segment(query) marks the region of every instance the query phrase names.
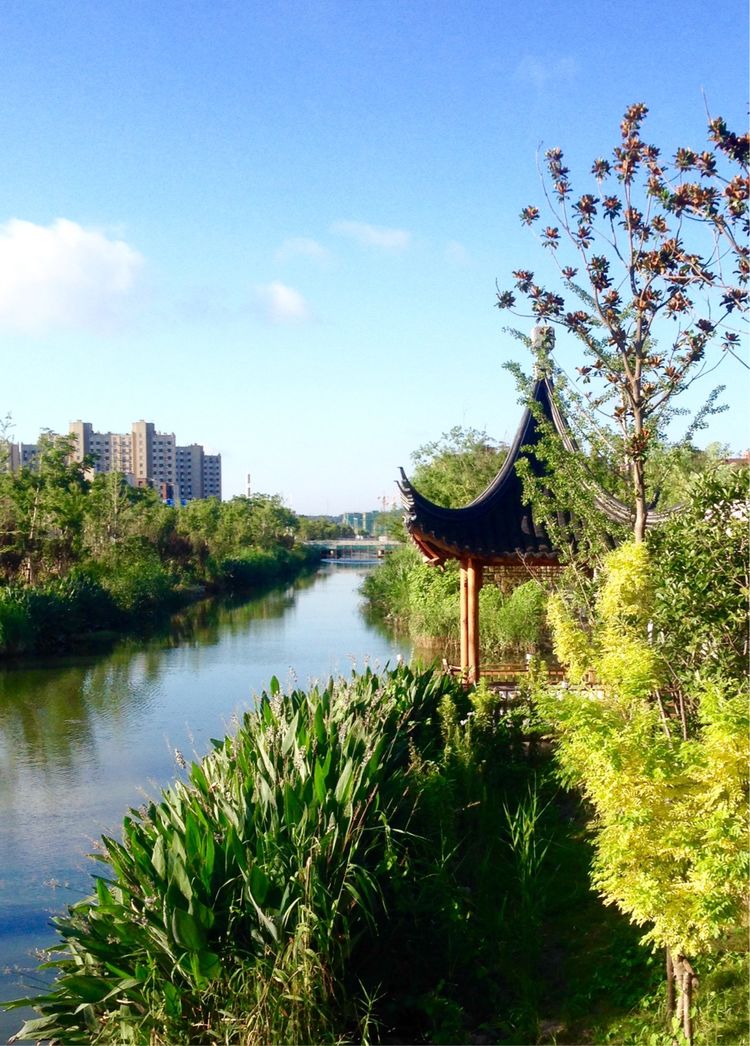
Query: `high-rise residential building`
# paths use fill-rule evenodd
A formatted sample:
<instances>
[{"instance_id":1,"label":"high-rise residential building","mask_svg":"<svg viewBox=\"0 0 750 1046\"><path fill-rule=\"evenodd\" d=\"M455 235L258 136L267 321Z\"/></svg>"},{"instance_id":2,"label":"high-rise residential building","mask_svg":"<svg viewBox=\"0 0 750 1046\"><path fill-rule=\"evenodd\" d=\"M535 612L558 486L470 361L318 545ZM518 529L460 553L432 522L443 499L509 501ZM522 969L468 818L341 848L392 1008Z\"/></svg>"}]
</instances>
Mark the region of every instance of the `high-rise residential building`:
<instances>
[{"instance_id":1,"label":"high-rise residential building","mask_svg":"<svg viewBox=\"0 0 750 1046\"><path fill-rule=\"evenodd\" d=\"M81 462L85 455L92 453L91 446L92 424L78 420L69 423L69 434L76 437L76 444L72 453L72 457L74 461Z\"/></svg>"},{"instance_id":2,"label":"high-rise residential building","mask_svg":"<svg viewBox=\"0 0 750 1046\"><path fill-rule=\"evenodd\" d=\"M80 420L69 423L69 433L76 437L76 445L73 454L73 460L82 461L85 455L92 455L96 458L93 467L95 472L104 473L112 471L120 472L129 477L133 476L133 442L131 434L103 433L95 432L91 424Z\"/></svg>"},{"instance_id":3,"label":"high-rise residential building","mask_svg":"<svg viewBox=\"0 0 750 1046\"><path fill-rule=\"evenodd\" d=\"M177 483L179 487L180 497L185 500L190 500L206 496L203 491L204 450L202 446L195 444L176 448L176 471Z\"/></svg>"},{"instance_id":4,"label":"high-rise residential building","mask_svg":"<svg viewBox=\"0 0 750 1046\"><path fill-rule=\"evenodd\" d=\"M181 498L185 500L213 497L221 499L221 454L206 454L202 446L195 444L176 448L176 464L177 482Z\"/></svg>"},{"instance_id":5,"label":"high-rise residential building","mask_svg":"<svg viewBox=\"0 0 750 1046\"><path fill-rule=\"evenodd\" d=\"M5 442L3 446L3 455L0 455L0 461L5 460L4 468L12 472L16 471L20 468L26 468L32 466L38 457L39 451L39 444L29 444L20 442L14 443ZM49 434L53 436L56 434L50 432Z\"/></svg>"},{"instance_id":6,"label":"high-rise residential building","mask_svg":"<svg viewBox=\"0 0 750 1046\"><path fill-rule=\"evenodd\" d=\"M136 479L143 479L152 480L159 484L165 483L174 486L176 482L176 442L174 433L160 433L154 430L152 441L152 456L151 469L148 473L136 474ZM147 423L138 422L133 425L134 431L138 425Z\"/></svg>"},{"instance_id":7,"label":"high-rise residential building","mask_svg":"<svg viewBox=\"0 0 750 1046\"><path fill-rule=\"evenodd\" d=\"M221 498L221 454L205 454L202 445L177 446L174 433L157 432L154 423L141 420L133 423L131 432L126 434L95 432L90 422L79 420L69 423L69 434L75 438L71 459L81 463L88 454L94 457L92 473L120 472L133 485L152 487L171 501L185 501L209 497ZM8 466L12 472L32 463L38 451L37 444L8 443Z\"/></svg>"},{"instance_id":8,"label":"high-rise residential building","mask_svg":"<svg viewBox=\"0 0 750 1046\"><path fill-rule=\"evenodd\" d=\"M37 456L38 452L38 444L17 443L17 451L18 467L28 467L34 460Z\"/></svg>"},{"instance_id":9,"label":"high-rise residential building","mask_svg":"<svg viewBox=\"0 0 750 1046\"><path fill-rule=\"evenodd\" d=\"M221 499L221 454L204 454L203 467L203 497L214 497Z\"/></svg>"},{"instance_id":10,"label":"high-rise residential building","mask_svg":"<svg viewBox=\"0 0 750 1046\"><path fill-rule=\"evenodd\" d=\"M155 429L154 424L142 421L132 423L132 440L133 474L136 479L145 479L154 476L153 461L153 444Z\"/></svg>"},{"instance_id":11,"label":"high-rise residential building","mask_svg":"<svg viewBox=\"0 0 750 1046\"><path fill-rule=\"evenodd\" d=\"M75 460L82 460L84 454L90 453L96 455L95 469L99 472L117 471L124 473L134 485L148 485L159 491L170 489L170 499L191 500L211 496L221 497L221 455L205 455L202 446L195 444L178 448L174 433L160 433L152 422L140 420L133 423L130 434L95 433L90 423L79 421L70 423L70 433L76 436Z\"/></svg>"},{"instance_id":12,"label":"high-rise residential building","mask_svg":"<svg viewBox=\"0 0 750 1046\"><path fill-rule=\"evenodd\" d=\"M132 434L120 434L110 433L110 458L112 471L120 472L128 476L133 475L133 443Z\"/></svg>"}]
</instances>

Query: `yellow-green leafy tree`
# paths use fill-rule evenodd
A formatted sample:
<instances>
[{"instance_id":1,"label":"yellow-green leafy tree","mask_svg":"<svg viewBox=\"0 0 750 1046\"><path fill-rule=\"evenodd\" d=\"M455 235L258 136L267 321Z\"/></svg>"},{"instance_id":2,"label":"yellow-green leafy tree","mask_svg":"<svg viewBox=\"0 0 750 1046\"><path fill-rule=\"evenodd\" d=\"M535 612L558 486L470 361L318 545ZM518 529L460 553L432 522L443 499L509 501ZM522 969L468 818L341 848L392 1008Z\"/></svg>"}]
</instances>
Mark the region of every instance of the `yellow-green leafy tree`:
<instances>
[{"instance_id":1,"label":"yellow-green leafy tree","mask_svg":"<svg viewBox=\"0 0 750 1046\"><path fill-rule=\"evenodd\" d=\"M685 1038L692 1040L690 997L696 968L707 953L729 943L746 922L748 867L748 706L745 674L748 579L747 471L721 469L697 480L689 506L648 543L625 543L607 556L590 614L582 615L562 590L551 599L550 616L558 656L568 667L568 685L543 693L541 701L557 735L557 756L563 781L580 789L592 807L595 849L591 880L601 895L646 929L645 942L667 949L670 980L676 974L681 991L678 1016Z\"/></svg>"}]
</instances>

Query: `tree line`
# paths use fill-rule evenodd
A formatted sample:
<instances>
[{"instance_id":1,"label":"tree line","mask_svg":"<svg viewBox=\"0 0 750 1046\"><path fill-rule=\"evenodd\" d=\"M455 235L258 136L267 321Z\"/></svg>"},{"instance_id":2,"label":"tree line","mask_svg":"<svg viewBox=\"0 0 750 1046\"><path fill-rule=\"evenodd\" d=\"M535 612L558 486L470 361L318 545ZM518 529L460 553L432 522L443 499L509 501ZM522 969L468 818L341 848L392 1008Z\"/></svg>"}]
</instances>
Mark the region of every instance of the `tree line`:
<instances>
[{"instance_id":1,"label":"tree line","mask_svg":"<svg viewBox=\"0 0 750 1046\"><path fill-rule=\"evenodd\" d=\"M42 434L34 463L12 472L0 460L0 652L13 653L66 646L74 635L96 629L116 629L142 619L144 614L202 592L243 588L293 573L313 559L300 543L300 520L276 495L196 500L179 509L163 503L154 489L131 486L121 473L90 474L91 460L73 461L71 437Z\"/></svg>"}]
</instances>

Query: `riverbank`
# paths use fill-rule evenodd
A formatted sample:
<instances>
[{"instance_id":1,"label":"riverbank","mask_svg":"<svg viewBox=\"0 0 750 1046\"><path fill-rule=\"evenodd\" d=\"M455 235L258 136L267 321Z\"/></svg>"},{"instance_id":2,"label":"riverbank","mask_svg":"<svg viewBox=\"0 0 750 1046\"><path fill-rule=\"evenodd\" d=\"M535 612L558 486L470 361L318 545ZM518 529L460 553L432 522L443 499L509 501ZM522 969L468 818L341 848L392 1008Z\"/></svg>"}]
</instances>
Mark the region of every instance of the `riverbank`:
<instances>
[{"instance_id":1,"label":"riverbank","mask_svg":"<svg viewBox=\"0 0 750 1046\"><path fill-rule=\"evenodd\" d=\"M303 522L275 495L256 494L223 502L215 498L197 499L179 507L164 503L152 488L131 486L120 473L89 474L86 464L72 459L68 437L49 437L34 466L0 474L0 657L28 653L57 653L71 648L82 635L104 631L127 632L190 601L196 594L255 590L258 586L292 577L313 562L317 554L302 544Z\"/></svg>"},{"instance_id":2,"label":"riverbank","mask_svg":"<svg viewBox=\"0 0 750 1046\"><path fill-rule=\"evenodd\" d=\"M71 571L66 577L35 586L10 585L0 586L0 660L37 654L58 655L75 650L106 649L124 635L149 633L180 608L206 597L229 593L250 594L319 568L319 552L301 545L290 548L279 546L270 550L250 550L245 555L225 560L204 583L191 583L155 564L135 563L135 570L124 564L114 571L98 570L90 566Z\"/></svg>"},{"instance_id":3,"label":"riverbank","mask_svg":"<svg viewBox=\"0 0 750 1046\"><path fill-rule=\"evenodd\" d=\"M322 565L321 569L275 586L249 598L237 593L200 600L161 622L145 635L123 636L110 650L68 652L53 657L13 659L0 664L0 917L0 1044L15 1032L28 1014L2 1013L2 1002L38 989L40 975L34 953L54 940L49 916L60 914L91 891L90 873L99 867L86 858L102 834L119 838L123 813L155 795L179 774L176 750L189 762L212 750L211 739L236 731L236 724L275 674L286 688L351 673L352 668L409 660L412 648L366 622L359 612L363 567Z\"/></svg>"},{"instance_id":4,"label":"riverbank","mask_svg":"<svg viewBox=\"0 0 750 1046\"><path fill-rule=\"evenodd\" d=\"M591 854L579 801L558 787L543 724L528 699L513 707L482 687L468 694L448 676L402 667L388 673L364 672L323 685L284 691L276 679L229 736L213 743L213 753L189 766L160 798L130 812L123 825L122 840L104 839L108 883L99 879L95 896L74 905L58 923L69 943L54 988L33 1001L43 1016L26 1026L26 1035L63 1041L180 1041L450 1043L659 1041L666 1030L660 960L639 945L640 932L588 890L587 873ZM714 1005L742 998L742 958L724 954L708 972L707 1002L696 1018L706 1041L742 1041L738 1019Z\"/></svg>"}]
</instances>

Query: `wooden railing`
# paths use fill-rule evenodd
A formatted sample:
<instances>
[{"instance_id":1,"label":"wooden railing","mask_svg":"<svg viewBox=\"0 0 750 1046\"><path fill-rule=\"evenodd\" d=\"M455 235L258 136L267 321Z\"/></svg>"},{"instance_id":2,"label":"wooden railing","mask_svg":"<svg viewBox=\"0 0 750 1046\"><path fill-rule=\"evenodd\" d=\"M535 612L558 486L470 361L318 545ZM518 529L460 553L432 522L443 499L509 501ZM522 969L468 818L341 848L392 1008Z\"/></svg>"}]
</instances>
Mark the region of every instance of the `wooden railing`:
<instances>
[{"instance_id":1,"label":"wooden railing","mask_svg":"<svg viewBox=\"0 0 750 1046\"><path fill-rule=\"evenodd\" d=\"M513 685L522 682L527 675L529 666L525 661L517 661L495 664L481 665L480 678L485 679L489 682L493 683ZM547 665L546 669L548 679L554 683L561 682L565 677L564 669L558 665ZM461 677L463 673L460 667L448 663L447 659L443 659L443 670L446 674Z\"/></svg>"}]
</instances>

